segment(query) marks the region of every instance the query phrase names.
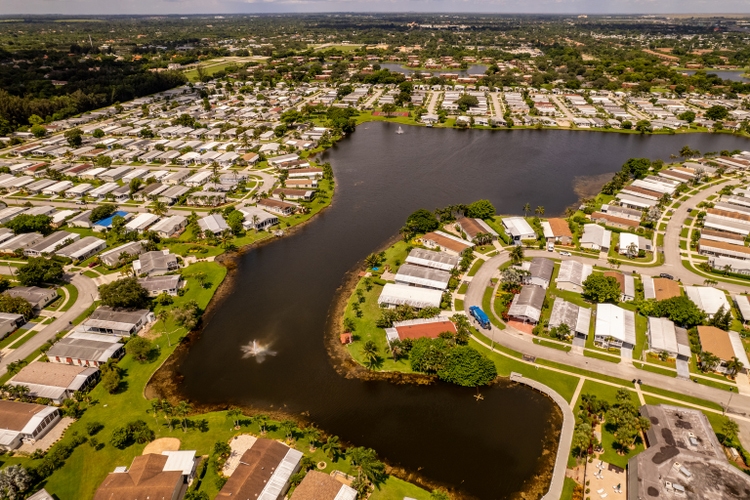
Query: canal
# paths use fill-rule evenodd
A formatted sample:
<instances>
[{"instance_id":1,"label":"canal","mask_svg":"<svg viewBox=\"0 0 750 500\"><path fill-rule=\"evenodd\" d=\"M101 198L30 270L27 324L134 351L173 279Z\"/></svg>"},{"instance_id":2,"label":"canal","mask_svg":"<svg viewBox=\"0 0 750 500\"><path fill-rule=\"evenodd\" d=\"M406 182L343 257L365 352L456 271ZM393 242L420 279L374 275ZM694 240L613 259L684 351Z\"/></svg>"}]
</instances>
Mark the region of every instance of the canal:
<instances>
[{"instance_id":1,"label":"canal","mask_svg":"<svg viewBox=\"0 0 750 500\"><path fill-rule=\"evenodd\" d=\"M384 381L364 381L340 376L333 368L324 345L327 313L344 274L395 235L411 211L488 198L501 213L521 213L524 203L544 206L547 215L558 214L576 201L573 180L615 172L630 157L668 158L686 144L702 151L748 149L749 141L727 135L638 136L613 133L526 130L498 131L405 127L405 133L398 136L396 123L365 123L322 156L333 165L337 183L333 205L292 235L245 253L239 260L232 288L214 309L214 313L178 368L184 378L179 390L183 396L202 404L233 404L306 416L322 429L358 446L372 447L387 461L452 487L469 496L486 499L513 498L531 486L543 467L544 444L562 422L550 400L531 390L505 384L482 390L484 400L476 403L473 390L438 383L430 386L400 385ZM256 339L274 352L261 362L242 351Z\"/></svg>"}]
</instances>

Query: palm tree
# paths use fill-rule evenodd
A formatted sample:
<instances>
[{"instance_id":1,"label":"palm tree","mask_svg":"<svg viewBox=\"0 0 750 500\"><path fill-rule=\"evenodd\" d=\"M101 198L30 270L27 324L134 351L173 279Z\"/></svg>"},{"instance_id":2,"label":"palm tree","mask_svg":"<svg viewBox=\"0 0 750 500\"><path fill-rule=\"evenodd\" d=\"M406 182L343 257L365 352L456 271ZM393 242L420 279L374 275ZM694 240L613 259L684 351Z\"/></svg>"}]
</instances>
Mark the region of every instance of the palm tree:
<instances>
[{"instance_id":1,"label":"palm tree","mask_svg":"<svg viewBox=\"0 0 750 500\"><path fill-rule=\"evenodd\" d=\"M524 204L523 209L525 216L526 217L528 217L528 213L531 211L531 207L529 203L527 202L528 203Z\"/></svg>"},{"instance_id":2,"label":"palm tree","mask_svg":"<svg viewBox=\"0 0 750 500\"><path fill-rule=\"evenodd\" d=\"M172 418L174 411L173 407L165 398L161 404L161 409L164 415L164 417L169 427L170 431L173 430L173 422Z\"/></svg>"},{"instance_id":3,"label":"palm tree","mask_svg":"<svg viewBox=\"0 0 750 500\"><path fill-rule=\"evenodd\" d=\"M378 348L374 341L368 340L363 346L362 353L365 359L364 363L369 369L373 369L379 360Z\"/></svg>"},{"instance_id":4,"label":"palm tree","mask_svg":"<svg viewBox=\"0 0 750 500\"><path fill-rule=\"evenodd\" d=\"M236 409L232 409L227 412L227 418L228 418L233 421L234 427L239 427L240 425L239 423L240 419L243 415L243 414L242 410L238 409L234 408Z\"/></svg>"},{"instance_id":5,"label":"palm tree","mask_svg":"<svg viewBox=\"0 0 750 500\"><path fill-rule=\"evenodd\" d=\"M179 402L177 406L174 408L174 412L177 416L181 417L181 423L183 428L183 432L187 432L187 416L190 412L192 410L192 406L187 402L183 400Z\"/></svg>"},{"instance_id":6,"label":"palm tree","mask_svg":"<svg viewBox=\"0 0 750 500\"><path fill-rule=\"evenodd\" d=\"M154 215L161 216L165 215L167 213L168 209L166 203L157 200L153 204L151 211Z\"/></svg>"},{"instance_id":7,"label":"palm tree","mask_svg":"<svg viewBox=\"0 0 750 500\"><path fill-rule=\"evenodd\" d=\"M315 451L315 450L320 443L321 432L318 428L312 425L304 429L305 434L308 438L310 443L310 447L311 451Z\"/></svg>"},{"instance_id":8,"label":"palm tree","mask_svg":"<svg viewBox=\"0 0 750 500\"><path fill-rule=\"evenodd\" d=\"M511 250L509 254L510 255L510 259L513 264L519 264L523 261L524 257L524 248L520 245L515 245Z\"/></svg>"},{"instance_id":9,"label":"palm tree","mask_svg":"<svg viewBox=\"0 0 750 500\"><path fill-rule=\"evenodd\" d=\"M157 422L158 424L158 418L159 414L162 410L162 404L161 400L157 399L155 399L151 401L151 408L147 411L152 414Z\"/></svg>"},{"instance_id":10,"label":"palm tree","mask_svg":"<svg viewBox=\"0 0 750 500\"><path fill-rule=\"evenodd\" d=\"M297 430L297 425L295 421L291 420L285 420L280 423L281 430L284 430L286 438L291 441L293 439L295 431Z\"/></svg>"},{"instance_id":11,"label":"palm tree","mask_svg":"<svg viewBox=\"0 0 750 500\"><path fill-rule=\"evenodd\" d=\"M263 414L259 414L254 418L257 423L258 421L260 432L261 430L261 434L265 434L266 432L266 427L268 423L269 418L267 415Z\"/></svg>"},{"instance_id":12,"label":"palm tree","mask_svg":"<svg viewBox=\"0 0 750 500\"><path fill-rule=\"evenodd\" d=\"M537 206L535 210L535 214L538 216L543 216L545 212L545 211L544 207L540 205L541 206Z\"/></svg>"},{"instance_id":13,"label":"palm tree","mask_svg":"<svg viewBox=\"0 0 750 500\"><path fill-rule=\"evenodd\" d=\"M728 373L733 376L743 368L744 364L735 357L732 357L726 364L726 368Z\"/></svg>"},{"instance_id":14,"label":"palm tree","mask_svg":"<svg viewBox=\"0 0 750 500\"><path fill-rule=\"evenodd\" d=\"M322 451L334 461L336 461L341 452L341 446L339 437L335 436L329 436L326 441L321 447Z\"/></svg>"},{"instance_id":15,"label":"palm tree","mask_svg":"<svg viewBox=\"0 0 750 500\"><path fill-rule=\"evenodd\" d=\"M222 246L225 250L230 243L232 238L232 235L231 230L227 229L221 233L220 239Z\"/></svg>"},{"instance_id":16,"label":"palm tree","mask_svg":"<svg viewBox=\"0 0 750 500\"><path fill-rule=\"evenodd\" d=\"M256 233L258 232L258 223L260 220L258 216L256 215L252 215L251 220Z\"/></svg>"}]
</instances>

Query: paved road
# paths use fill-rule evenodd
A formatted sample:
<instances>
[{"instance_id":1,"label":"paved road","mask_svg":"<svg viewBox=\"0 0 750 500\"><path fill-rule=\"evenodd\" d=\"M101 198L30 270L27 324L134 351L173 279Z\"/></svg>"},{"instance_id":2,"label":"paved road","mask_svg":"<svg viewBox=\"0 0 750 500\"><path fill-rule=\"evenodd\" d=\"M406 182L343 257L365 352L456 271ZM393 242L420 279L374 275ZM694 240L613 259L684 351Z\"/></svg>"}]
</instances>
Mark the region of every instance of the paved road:
<instances>
[{"instance_id":1,"label":"paved road","mask_svg":"<svg viewBox=\"0 0 750 500\"><path fill-rule=\"evenodd\" d=\"M503 116L505 112L505 107L502 102L500 98L500 92L491 92L490 95L493 105L493 116Z\"/></svg>"},{"instance_id":2,"label":"paved road","mask_svg":"<svg viewBox=\"0 0 750 500\"><path fill-rule=\"evenodd\" d=\"M570 110L564 102L556 95L549 94L551 99L558 107L560 111L564 114L566 119L572 122L573 122L574 116Z\"/></svg>"},{"instance_id":3,"label":"paved road","mask_svg":"<svg viewBox=\"0 0 750 500\"><path fill-rule=\"evenodd\" d=\"M430 100L427 109L428 114L436 114L437 110L437 104L442 93L441 91L433 91L430 96Z\"/></svg>"},{"instance_id":4,"label":"paved road","mask_svg":"<svg viewBox=\"0 0 750 500\"><path fill-rule=\"evenodd\" d=\"M70 323L79 316L91 306L98 295L98 290L92 279L82 275L74 274L70 281L78 290L78 298L71 308L58 317L54 322L50 324L18 348L11 351L0 360L0 374L4 374L7 370L7 365L12 362L25 358L31 354L58 333L68 327Z\"/></svg>"},{"instance_id":5,"label":"paved road","mask_svg":"<svg viewBox=\"0 0 750 500\"><path fill-rule=\"evenodd\" d=\"M385 89L376 89L372 96L368 99L365 102L362 106L362 108L364 108L373 107L378 98L382 95Z\"/></svg>"},{"instance_id":6,"label":"paved road","mask_svg":"<svg viewBox=\"0 0 750 500\"><path fill-rule=\"evenodd\" d=\"M594 358L590 358L532 343L530 336L509 326L504 331L493 327L489 332L484 329L483 333L500 344L521 353L627 380L640 379L644 384L714 402L723 406L727 405L730 394L726 391L638 369L634 366L623 363L616 364ZM469 306L476 305L481 306L484 292L500 266L510 260L507 251L487 260L470 282L464 302L467 314ZM731 403L731 412L750 418L750 396L734 394Z\"/></svg>"}]
</instances>

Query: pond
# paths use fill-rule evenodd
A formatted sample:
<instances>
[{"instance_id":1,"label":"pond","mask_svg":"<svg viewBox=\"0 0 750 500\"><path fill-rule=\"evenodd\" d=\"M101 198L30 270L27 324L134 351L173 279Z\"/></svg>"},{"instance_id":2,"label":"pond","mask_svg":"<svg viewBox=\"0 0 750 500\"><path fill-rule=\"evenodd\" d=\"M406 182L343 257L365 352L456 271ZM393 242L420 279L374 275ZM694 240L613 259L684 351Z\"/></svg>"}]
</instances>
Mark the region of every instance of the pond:
<instances>
[{"instance_id":1,"label":"pond","mask_svg":"<svg viewBox=\"0 0 750 500\"><path fill-rule=\"evenodd\" d=\"M279 410L295 415L305 414L322 429L358 446L372 447L390 463L419 473L424 477L456 488L466 495L481 498L509 498L528 487L545 463L541 459L545 441L561 423L551 401L530 389L506 384L483 390L484 400L478 404L473 397L476 391L440 383L429 386L403 385L386 382L343 378L332 366L324 341L329 309L345 274L395 235L409 214L419 208L429 209L486 198L502 213L521 213L524 203L545 206L547 215L558 214L576 201L575 183L594 175L604 180L630 157L668 158L686 144L699 150L748 149L748 140L723 134L645 136L595 132L518 130L500 131L404 127L405 134L396 134L397 123L374 122L361 124L355 132L322 155L331 162L338 182L333 205L293 234L245 253L240 259L231 290L219 302L204 329L178 367L182 382L178 389L186 397L201 404L239 404L267 411ZM262 362L246 355L254 340L272 351Z\"/></svg>"}]
</instances>

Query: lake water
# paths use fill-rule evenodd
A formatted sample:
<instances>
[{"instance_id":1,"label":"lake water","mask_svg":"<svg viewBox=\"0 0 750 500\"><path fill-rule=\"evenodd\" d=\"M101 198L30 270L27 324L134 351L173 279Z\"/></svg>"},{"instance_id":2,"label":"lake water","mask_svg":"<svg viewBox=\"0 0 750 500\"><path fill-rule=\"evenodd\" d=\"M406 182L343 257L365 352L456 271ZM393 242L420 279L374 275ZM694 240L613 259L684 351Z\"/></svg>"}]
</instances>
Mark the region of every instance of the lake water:
<instances>
[{"instance_id":1,"label":"lake water","mask_svg":"<svg viewBox=\"0 0 750 500\"><path fill-rule=\"evenodd\" d=\"M485 65L471 65L465 70L455 68L435 70L437 69L432 69L420 71L420 73L430 73L436 76L442 73L457 73L461 76L484 74L488 67ZM382 69L388 69L392 72L398 72L407 75L415 72L414 69L402 67L401 63L381 63L380 65Z\"/></svg>"},{"instance_id":2,"label":"lake water","mask_svg":"<svg viewBox=\"0 0 750 500\"><path fill-rule=\"evenodd\" d=\"M462 493L480 498L511 498L529 484L539 472L544 441L560 422L553 418L553 405L548 399L526 388L506 385L482 390L484 401L476 403L473 390L440 383L427 387L343 378L332 368L324 343L328 309L345 273L394 235L410 213L419 208L428 209L489 198L501 213L521 213L524 203L545 206L547 215L559 213L576 201L573 179L616 172L628 157L665 158L687 144L700 150L748 149L748 141L728 135L645 136L590 132L521 130L497 131L404 127L405 134L396 135L397 124L379 122L361 124L355 133L322 155L333 165L338 183L333 205L293 235L248 252L240 258L232 291L222 300L179 368L182 394L198 403L248 405L265 411L280 410L299 415L304 412L322 429L356 445L371 447L390 462L460 489ZM242 348L256 340L268 343L275 354L261 363L243 356Z\"/></svg>"},{"instance_id":3,"label":"lake water","mask_svg":"<svg viewBox=\"0 0 750 500\"><path fill-rule=\"evenodd\" d=\"M745 70L733 71L724 71L706 70L706 74L715 74L719 77L724 80L738 81L743 82L750 82L750 78L742 76L747 72ZM697 72L693 70L683 72L692 75Z\"/></svg>"}]
</instances>

